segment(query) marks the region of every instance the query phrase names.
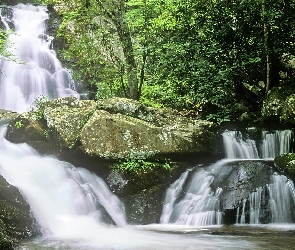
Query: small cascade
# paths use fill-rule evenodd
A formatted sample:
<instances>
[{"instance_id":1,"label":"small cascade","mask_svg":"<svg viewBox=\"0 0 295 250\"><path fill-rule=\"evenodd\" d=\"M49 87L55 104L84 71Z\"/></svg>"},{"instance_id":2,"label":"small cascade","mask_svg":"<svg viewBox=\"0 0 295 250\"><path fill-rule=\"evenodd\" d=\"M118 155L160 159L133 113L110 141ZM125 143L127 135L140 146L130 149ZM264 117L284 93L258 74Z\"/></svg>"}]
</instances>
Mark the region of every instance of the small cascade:
<instances>
[{"instance_id":1,"label":"small cascade","mask_svg":"<svg viewBox=\"0 0 295 250\"><path fill-rule=\"evenodd\" d=\"M0 80L0 108L20 112L30 111L37 97L42 96L46 96L50 99L67 96L75 96L79 99L79 96L75 90L75 85L68 71L64 68L56 57L55 52L50 49L52 38L46 34L46 28L45 21L49 18L46 7L21 4L12 7L12 12L5 8L0 9L2 24L8 31L14 29L8 37L9 50L19 62L0 60L1 69Z\"/></svg>"},{"instance_id":2,"label":"small cascade","mask_svg":"<svg viewBox=\"0 0 295 250\"><path fill-rule=\"evenodd\" d=\"M239 224L247 224L245 223L254 224L277 223L288 223L295 222L295 199L294 186L293 182L283 175L279 175L275 172L270 178L270 183L264 187L260 187L254 192L250 193L248 199L243 200L242 208L237 210L237 218L236 223ZM248 214L246 214L245 206L249 206Z\"/></svg>"},{"instance_id":3,"label":"small cascade","mask_svg":"<svg viewBox=\"0 0 295 250\"><path fill-rule=\"evenodd\" d=\"M263 132L261 141L256 141L243 137L242 133L235 131L225 131L223 134L223 142L227 159L219 161L205 168L195 167L184 172L179 179L174 182L167 191L161 218L161 223L165 224L169 223L196 226L217 225L223 224L225 210L230 209L236 209L236 224L284 223L295 220L288 211L292 211L294 204L294 189L293 182L287 179L285 176L274 174L272 168L263 164L260 156L268 160L272 160L276 155L286 152L291 152L293 142L293 132L289 130L282 131ZM257 161L256 165L250 163ZM263 186L258 185L263 182Z\"/></svg>"},{"instance_id":4,"label":"small cascade","mask_svg":"<svg viewBox=\"0 0 295 250\"><path fill-rule=\"evenodd\" d=\"M120 201L109 189L102 179L85 169L80 168L76 168L69 163L65 162L49 157L42 157L32 148L25 144L13 144L4 139L6 131L6 127L1 127L0 132L0 174L11 184L17 187L30 205L33 213L38 222L42 231L45 236L54 236L58 237L71 231L71 227L75 228L79 231L92 227L99 228L106 222L114 221L112 222L120 227L126 225L124 207Z\"/></svg>"},{"instance_id":5,"label":"small cascade","mask_svg":"<svg viewBox=\"0 0 295 250\"><path fill-rule=\"evenodd\" d=\"M292 130L276 130L278 131L270 132L264 131L262 132L261 153L261 158L265 159L270 158L274 158L279 155L285 153L292 152L292 146L294 143L294 135Z\"/></svg>"},{"instance_id":6,"label":"small cascade","mask_svg":"<svg viewBox=\"0 0 295 250\"><path fill-rule=\"evenodd\" d=\"M273 132L266 131L262 131L261 140L257 141L249 139L240 132L238 131L226 131L222 134L223 140L223 144L226 158L231 159L272 159L283 153L293 152L292 148L294 144L294 135L292 130L278 130Z\"/></svg>"},{"instance_id":7,"label":"small cascade","mask_svg":"<svg viewBox=\"0 0 295 250\"><path fill-rule=\"evenodd\" d=\"M242 133L241 133L237 131L225 131L222 136L223 136L223 145L225 149L226 158L231 159L259 159L259 156L257 148L255 141L248 139L244 139Z\"/></svg>"},{"instance_id":8,"label":"small cascade","mask_svg":"<svg viewBox=\"0 0 295 250\"><path fill-rule=\"evenodd\" d=\"M285 176L283 175L279 175L275 173L271 177L270 184L268 185L269 197L269 203L271 214L271 223L287 223L294 222L295 217L294 216L295 202L294 183Z\"/></svg>"},{"instance_id":9,"label":"small cascade","mask_svg":"<svg viewBox=\"0 0 295 250\"><path fill-rule=\"evenodd\" d=\"M214 180L214 175L225 163L224 161L220 161L206 170L202 168L189 169L182 174L180 178L173 183L167 191L162 214L160 221L162 224L166 224L170 223L193 226L218 225L222 225L222 214L220 204L220 196L222 192L222 188L217 188L215 191L211 186Z\"/></svg>"}]
</instances>

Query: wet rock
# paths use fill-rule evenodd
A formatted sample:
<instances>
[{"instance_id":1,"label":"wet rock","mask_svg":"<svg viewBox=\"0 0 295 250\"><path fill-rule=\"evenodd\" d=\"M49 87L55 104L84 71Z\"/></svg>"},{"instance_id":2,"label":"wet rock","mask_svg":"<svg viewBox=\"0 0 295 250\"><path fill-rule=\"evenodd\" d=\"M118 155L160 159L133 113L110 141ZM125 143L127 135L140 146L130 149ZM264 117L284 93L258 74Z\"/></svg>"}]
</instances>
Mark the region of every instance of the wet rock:
<instances>
[{"instance_id":1,"label":"wet rock","mask_svg":"<svg viewBox=\"0 0 295 250\"><path fill-rule=\"evenodd\" d=\"M222 184L218 184L223 187L222 206L224 210L237 208L237 207L241 206L243 199L248 198L249 194L257 189L257 188L262 187L269 183L270 176L273 172L271 166L262 162L244 161L246 162L240 162L236 164L229 164L229 166L232 170L229 175L221 177L223 178ZM215 178L215 182L219 183L219 178Z\"/></svg>"},{"instance_id":2,"label":"wet rock","mask_svg":"<svg viewBox=\"0 0 295 250\"><path fill-rule=\"evenodd\" d=\"M34 236L35 236L39 233L37 227L33 218L31 214L29 205L27 203L23 198L18 190L14 187L7 183L5 179L0 175L0 248L3 249L14 249L14 248L19 240Z\"/></svg>"}]
</instances>

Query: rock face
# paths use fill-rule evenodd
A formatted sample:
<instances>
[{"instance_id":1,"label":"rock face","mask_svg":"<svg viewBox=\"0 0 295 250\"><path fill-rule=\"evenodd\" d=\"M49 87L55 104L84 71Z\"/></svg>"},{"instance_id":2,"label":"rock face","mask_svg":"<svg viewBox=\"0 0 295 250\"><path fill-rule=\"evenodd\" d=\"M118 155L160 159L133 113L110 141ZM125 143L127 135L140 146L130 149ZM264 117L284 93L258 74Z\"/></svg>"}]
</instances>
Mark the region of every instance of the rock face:
<instances>
[{"instance_id":1,"label":"rock face","mask_svg":"<svg viewBox=\"0 0 295 250\"><path fill-rule=\"evenodd\" d=\"M147 107L136 101L127 99L119 98L100 100L96 102L87 100L79 100L73 97L68 97L47 101L44 105L40 119L40 109L36 117L36 110L23 114L11 121L8 135L8 139L15 142L28 142L35 147L36 142L47 141L62 148L78 149L90 155L110 159L123 159L130 158L143 159L152 157L162 154L181 154L201 152L212 152L215 148L217 136L217 128L213 123L200 120L196 120L181 116L176 110L162 109L156 109L151 107Z\"/></svg>"},{"instance_id":2,"label":"rock face","mask_svg":"<svg viewBox=\"0 0 295 250\"><path fill-rule=\"evenodd\" d=\"M19 239L23 239L34 236L38 234L37 228L34 222L33 218L30 213L30 209L29 205L25 202L23 198L17 189L6 182L6 180L0 175L0 249L14 249Z\"/></svg>"}]
</instances>

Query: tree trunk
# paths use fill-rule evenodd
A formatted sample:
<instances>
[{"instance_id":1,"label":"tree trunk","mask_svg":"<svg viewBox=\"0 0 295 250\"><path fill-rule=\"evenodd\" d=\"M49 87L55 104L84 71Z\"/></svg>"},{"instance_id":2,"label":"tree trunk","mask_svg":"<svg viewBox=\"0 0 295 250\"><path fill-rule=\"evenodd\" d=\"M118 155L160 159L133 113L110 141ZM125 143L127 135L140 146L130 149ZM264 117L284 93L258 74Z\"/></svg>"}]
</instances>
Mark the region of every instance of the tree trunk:
<instances>
[{"instance_id":1,"label":"tree trunk","mask_svg":"<svg viewBox=\"0 0 295 250\"><path fill-rule=\"evenodd\" d=\"M266 87L265 92L266 94L269 90L270 86L270 72L271 66L269 50L268 37L268 30L266 12L266 0L263 0L262 5L263 27L264 25L264 45L266 56Z\"/></svg>"},{"instance_id":2,"label":"tree trunk","mask_svg":"<svg viewBox=\"0 0 295 250\"><path fill-rule=\"evenodd\" d=\"M138 100L139 98L138 80L137 73L137 65L135 59L133 45L129 28L127 23L125 19L125 12L124 1L120 1L120 7L116 10L116 14L113 16L115 17L112 21L116 27L119 38L122 45L122 48L124 55L126 65L127 77L127 97L133 99Z\"/></svg>"},{"instance_id":3,"label":"tree trunk","mask_svg":"<svg viewBox=\"0 0 295 250\"><path fill-rule=\"evenodd\" d=\"M99 5L105 12L107 16L113 23L115 27L120 41L122 45L123 54L124 54L126 68L127 78L127 85L126 90L127 98L138 100L140 95L138 85L137 66L135 58L134 53L133 45L129 28L127 22L125 18L125 0L108 1L104 2L100 0L95 0ZM112 6L112 8L108 7Z\"/></svg>"}]
</instances>

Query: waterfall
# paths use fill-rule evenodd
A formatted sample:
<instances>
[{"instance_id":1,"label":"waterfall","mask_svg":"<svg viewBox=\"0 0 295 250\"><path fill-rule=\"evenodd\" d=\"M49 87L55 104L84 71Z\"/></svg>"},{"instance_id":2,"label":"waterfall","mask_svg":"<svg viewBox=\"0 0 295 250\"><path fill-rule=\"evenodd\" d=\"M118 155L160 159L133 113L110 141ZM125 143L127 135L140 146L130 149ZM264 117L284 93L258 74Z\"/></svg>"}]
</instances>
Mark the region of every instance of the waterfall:
<instances>
[{"instance_id":1,"label":"waterfall","mask_svg":"<svg viewBox=\"0 0 295 250\"><path fill-rule=\"evenodd\" d=\"M244 139L241 132L236 131L225 131L222 136L223 136L223 145L225 149L226 157L226 158L231 159L257 159L260 157L259 156L255 141L253 140L248 139L248 138L244 140Z\"/></svg>"},{"instance_id":2,"label":"waterfall","mask_svg":"<svg viewBox=\"0 0 295 250\"><path fill-rule=\"evenodd\" d=\"M231 195L239 196L228 189L228 187L223 183L226 178L238 178L242 181L238 184L243 186L243 179L247 178L247 171L242 168L230 166L229 163L254 160L268 159L273 160L274 157L282 153L288 152L292 152L292 145L294 142L292 130L283 130L281 131L268 132L262 131L261 140L255 141L243 136L241 132L235 131L225 131L222 135L226 158L211 165L205 168L196 167L185 171L167 190L160 222L164 224L170 223L195 226L220 225L223 221L225 197L228 200L232 199ZM237 209L236 218L236 223L243 224L247 223L254 224L259 224L266 221L270 223L285 223L293 221L295 218L289 214L294 208L294 187L293 182L289 180L284 176L273 173L269 178L267 186L256 186L253 192L250 190L248 195L241 195L240 205ZM233 180L233 190L240 180ZM225 192L230 192L228 196ZM237 174L233 174L235 170Z\"/></svg>"},{"instance_id":3,"label":"waterfall","mask_svg":"<svg viewBox=\"0 0 295 250\"><path fill-rule=\"evenodd\" d=\"M280 131L276 131L272 132L264 131L262 132L261 153L261 158L265 159L266 158L274 158L279 155L285 153L292 152L292 144L294 144L294 135L292 130L282 130Z\"/></svg>"},{"instance_id":4,"label":"waterfall","mask_svg":"<svg viewBox=\"0 0 295 250\"><path fill-rule=\"evenodd\" d=\"M74 96L79 97L75 90L75 85L69 73L61 64L55 54L54 50L50 49L51 43L53 38L47 35L45 21L49 18L46 7L21 4L12 7L12 14L9 10L0 9L0 15L3 25L10 33L8 38L9 52L13 54L17 62L4 60L0 61L1 68L0 81L0 108L20 112L29 111L32 107L37 97L42 96L46 96L50 99L67 96ZM12 25L15 30L12 32Z\"/></svg>"},{"instance_id":5,"label":"waterfall","mask_svg":"<svg viewBox=\"0 0 295 250\"><path fill-rule=\"evenodd\" d=\"M280 130L275 131L262 131L261 134L262 139L260 141L256 141L248 138L244 138L241 132L237 131L226 131L222 134L223 140L223 145L225 150L226 158L231 159L269 159L274 158L279 155L283 153L292 152L292 146L294 143L294 136L292 130Z\"/></svg>"},{"instance_id":6,"label":"waterfall","mask_svg":"<svg viewBox=\"0 0 295 250\"><path fill-rule=\"evenodd\" d=\"M214 180L214 175L219 172L223 165L229 161L220 161L207 168L209 169L199 168L194 170L190 169L184 172L179 179L174 182L167 191L162 214L160 222L164 224L170 223L194 226L217 225L222 225L222 213L220 205L220 196L222 192L222 188L213 189L211 185Z\"/></svg>"},{"instance_id":7,"label":"waterfall","mask_svg":"<svg viewBox=\"0 0 295 250\"><path fill-rule=\"evenodd\" d=\"M1 127L0 132L0 174L11 184L17 187L30 205L33 213L45 235L59 235L70 226L72 226L76 223L89 223L99 225L103 223L103 213L106 212L116 225L121 226L126 225L124 207L120 201L109 189L102 179L95 175L85 169L80 168L76 168L69 163L57 160L51 157L42 157L32 148L25 144L13 144L4 139L6 127Z\"/></svg>"}]
</instances>

